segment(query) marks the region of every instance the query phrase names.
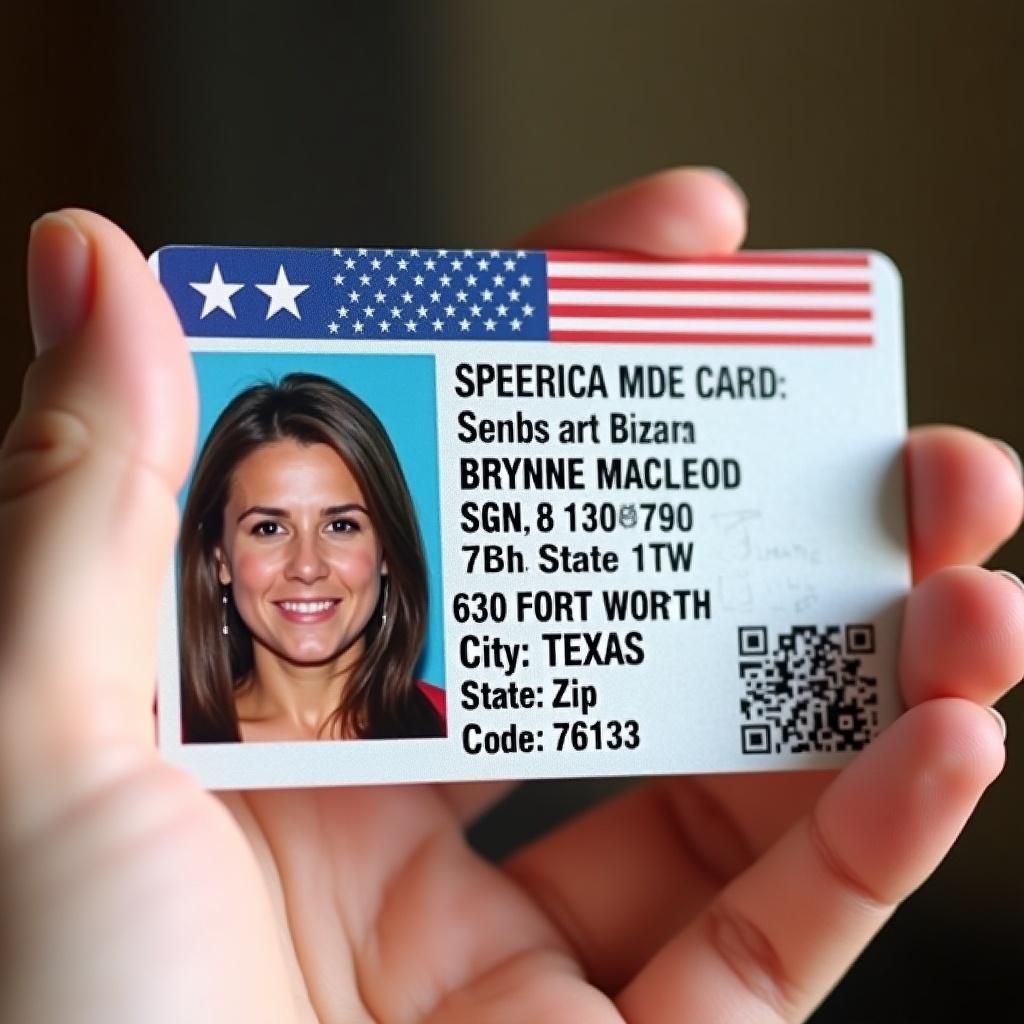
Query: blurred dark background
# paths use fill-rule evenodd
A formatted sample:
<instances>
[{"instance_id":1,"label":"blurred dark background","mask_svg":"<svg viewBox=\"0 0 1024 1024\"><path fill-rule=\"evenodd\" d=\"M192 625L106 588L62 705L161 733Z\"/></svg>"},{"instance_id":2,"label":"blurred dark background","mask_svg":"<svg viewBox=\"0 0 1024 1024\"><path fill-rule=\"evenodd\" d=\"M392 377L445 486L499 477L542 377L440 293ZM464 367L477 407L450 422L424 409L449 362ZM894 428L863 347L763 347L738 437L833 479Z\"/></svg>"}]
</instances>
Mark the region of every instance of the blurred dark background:
<instances>
[{"instance_id":1,"label":"blurred dark background","mask_svg":"<svg viewBox=\"0 0 1024 1024\"><path fill-rule=\"evenodd\" d=\"M1015 0L825 3L815 0L577 1L291 4L256 0L246 3L12 5L6 10L0 77L7 136L2 227L0 426L12 416L30 346L24 303L24 244L32 218L69 203L95 208L122 224L146 252L166 243L496 245L573 201L656 169L681 163L721 165L739 181L751 199L750 248L873 246L892 255L905 282L911 423L960 422L1024 449L1024 420L1018 407L1022 341L1021 183L1024 179L1022 5ZM1004 701L1010 736L1008 767L939 874L914 896L815 1017L816 1023L1020 1019L1019 961L1024 950L1024 757L1024 694ZM530 784L473 834L480 847L497 855L612 787L601 783ZM1024 574L1024 545L1008 545L992 563Z\"/></svg>"}]
</instances>

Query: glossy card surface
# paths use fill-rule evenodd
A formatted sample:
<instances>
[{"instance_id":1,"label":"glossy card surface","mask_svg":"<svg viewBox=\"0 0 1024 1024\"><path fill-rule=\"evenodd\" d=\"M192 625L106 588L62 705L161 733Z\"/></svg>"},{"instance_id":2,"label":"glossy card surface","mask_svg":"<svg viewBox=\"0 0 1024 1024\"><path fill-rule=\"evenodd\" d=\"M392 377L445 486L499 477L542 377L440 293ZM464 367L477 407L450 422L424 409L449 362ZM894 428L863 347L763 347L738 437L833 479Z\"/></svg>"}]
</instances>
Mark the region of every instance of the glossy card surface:
<instances>
[{"instance_id":1,"label":"glossy card surface","mask_svg":"<svg viewBox=\"0 0 1024 1024\"><path fill-rule=\"evenodd\" d=\"M839 766L895 718L900 709L895 669L903 600L910 584L900 464L906 422L900 284L890 260L873 252L752 252L701 260L658 261L613 253L422 249L278 249L171 246L150 257L190 340L200 387L198 464L181 498L184 516L178 563L168 577L162 619L159 734L163 754L215 788L774 770Z\"/></svg>"}]
</instances>

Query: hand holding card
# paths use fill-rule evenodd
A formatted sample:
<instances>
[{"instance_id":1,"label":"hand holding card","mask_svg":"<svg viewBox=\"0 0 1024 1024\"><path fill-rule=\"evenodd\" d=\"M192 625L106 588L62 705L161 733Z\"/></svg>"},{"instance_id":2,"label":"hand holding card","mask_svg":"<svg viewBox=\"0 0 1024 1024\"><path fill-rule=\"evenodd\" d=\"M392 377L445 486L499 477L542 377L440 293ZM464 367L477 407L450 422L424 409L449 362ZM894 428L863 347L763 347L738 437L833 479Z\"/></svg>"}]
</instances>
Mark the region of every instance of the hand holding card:
<instances>
[{"instance_id":1,"label":"hand holding card","mask_svg":"<svg viewBox=\"0 0 1024 1024\"><path fill-rule=\"evenodd\" d=\"M1024 595L1005 577L949 564L984 558L1017 525L1021 483L1005 453L983 438L952 429L917 432L908 446L911 550L915 569L930 576L909 598L901 651L907 713L835 779L797 775L654 782L526 849L501 871L480 861L464 845L457 806L486 797L458 787L385 787L262 792L217 799L156 758L150 734L156 600L170 546L172 496L189 459L191 393L184 345L157 284L126 238L98 217L75 213L37 227L30 256L35 323L51 345L31 374L22 415L6 441L2 461L5 631L0 648L5 925L15 940L3 969L2 1010L12 1019L193 1020L200 1005L222 1020L392 1018L484 1021L509 1009L530 1020L803 1019L892 908L934 867L1002 762L1000 731L983 708L1021 674ZM698 171L654 177L563 220L564 234L531 238L530 245L615 247L671 255L715 251L736 242L740 208L726 186ZM56 308L81 312L62 322ZM948 678L931 669L957 666Z\"/></svg>"}]
</instances>

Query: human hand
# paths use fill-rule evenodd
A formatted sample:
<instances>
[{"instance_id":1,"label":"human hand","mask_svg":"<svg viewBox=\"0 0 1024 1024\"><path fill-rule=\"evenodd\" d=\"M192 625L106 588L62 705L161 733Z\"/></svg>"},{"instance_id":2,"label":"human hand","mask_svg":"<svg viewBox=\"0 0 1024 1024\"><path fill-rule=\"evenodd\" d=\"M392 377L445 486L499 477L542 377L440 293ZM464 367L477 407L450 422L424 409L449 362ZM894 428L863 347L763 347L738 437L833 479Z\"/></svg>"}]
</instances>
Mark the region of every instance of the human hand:
<instances>
[{"instance_id":1,"label":"human hand","mask_svg":"<svg viewBox=\"0 0 1024 1024\"><path fill-rule=\"evenodd\" d=\"M1024 593L1011 579L973 567L1015 530L1023 504L1020 478L1004 451L982 437L949 427L913 431L906 452L915 588L907 603L900 661L907 713L841 773L661 779L646 783L526 848L499 868L475 856L462 837L463 823L498 792L491 786L407 786L211 795L159 759L153 747L152 706L159 590L174 538L177 493L191 456L197 410L189 357L169 303L131 242L101 217L76 211L38 224L30 248L31 302L39 356L27 378L24 405L0 456L0 512L6 571L0 586L0 918L6 952L0 972L0 1019L15 1021L436 1021L635 1021L804 1020L898 903L931 872L1002 765L1001 729L984 708L1024 672ZM742 241L746 211L730 185L702 171L660 174L572 211L522 240L525 245L621 248L667 256L729 251Z\"/></svg>"}]
</instances>

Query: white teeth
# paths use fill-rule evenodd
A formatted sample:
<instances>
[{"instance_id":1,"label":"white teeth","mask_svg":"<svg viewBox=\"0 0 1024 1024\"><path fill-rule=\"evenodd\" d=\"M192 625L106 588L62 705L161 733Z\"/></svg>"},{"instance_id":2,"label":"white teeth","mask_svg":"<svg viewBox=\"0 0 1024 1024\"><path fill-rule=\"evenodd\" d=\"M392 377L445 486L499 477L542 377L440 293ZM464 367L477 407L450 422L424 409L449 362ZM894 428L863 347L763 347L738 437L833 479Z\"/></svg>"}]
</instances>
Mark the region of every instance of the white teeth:
<instances>
[{"instance_id":1,"label":"white teeth","mask_svg":"<svg viewBox=\"0 0 1024 1024\"><path fill-rule=\"evenodd\" d=\"M328 600L328 601L303 602L289 601L280 602L281 607L290 612L302 614L316 614L325 611L331 607L336 602Z\"/></svg>"}]
</instances>

